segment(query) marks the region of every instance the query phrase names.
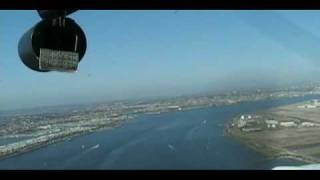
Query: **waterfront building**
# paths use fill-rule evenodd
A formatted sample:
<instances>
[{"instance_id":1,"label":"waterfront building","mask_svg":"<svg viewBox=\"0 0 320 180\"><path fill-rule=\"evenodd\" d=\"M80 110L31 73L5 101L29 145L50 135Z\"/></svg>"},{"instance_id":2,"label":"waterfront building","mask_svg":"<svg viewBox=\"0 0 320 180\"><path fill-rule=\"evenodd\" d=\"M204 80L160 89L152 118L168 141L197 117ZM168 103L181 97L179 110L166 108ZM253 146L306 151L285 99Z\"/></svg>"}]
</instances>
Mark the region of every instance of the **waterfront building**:
<instances>
[{"instance_id":1,"label":"waterfront building","mask_svg":"<svg viewBox=\"0 0 320 180\"><path fill-rule=\"evenodd\" d=\"M280 122L280 126L287 127L293 127L297 126L295 122L289 121L287 122Z\"/></svg>"}]
</instances>

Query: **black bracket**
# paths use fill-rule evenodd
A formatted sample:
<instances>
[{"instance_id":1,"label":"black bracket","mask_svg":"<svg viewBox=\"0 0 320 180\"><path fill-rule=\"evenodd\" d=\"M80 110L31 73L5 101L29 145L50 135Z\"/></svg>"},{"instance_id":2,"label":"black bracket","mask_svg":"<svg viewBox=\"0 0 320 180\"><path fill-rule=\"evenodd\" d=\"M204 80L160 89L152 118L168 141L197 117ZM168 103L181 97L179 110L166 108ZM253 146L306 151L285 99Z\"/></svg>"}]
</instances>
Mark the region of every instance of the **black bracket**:
<instances>
[{"instance_id":1,"label":"black bracket","mask_svg":"<svg viewBox=\"0 0 320 180\"><path fill-rule=\"evenodd\" d=\"M73 13L78 10L37 10L39 15L42 19L55 19L61 17L63 18Z\"/></svg>"}]
</instances>

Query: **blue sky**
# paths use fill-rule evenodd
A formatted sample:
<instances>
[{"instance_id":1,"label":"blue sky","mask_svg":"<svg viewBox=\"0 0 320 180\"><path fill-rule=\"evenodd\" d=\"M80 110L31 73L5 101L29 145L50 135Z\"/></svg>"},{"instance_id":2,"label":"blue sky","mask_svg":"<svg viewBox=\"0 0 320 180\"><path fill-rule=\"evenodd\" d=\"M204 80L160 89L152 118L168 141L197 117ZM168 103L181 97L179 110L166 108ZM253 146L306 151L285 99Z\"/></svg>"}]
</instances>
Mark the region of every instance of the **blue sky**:
<instances>
[{"instance_id":1,"label":"blue sky","mask_svg":"<svg viewBox=\"0 0 320 180\"><path fill-rule=\"evenodd\" d=\"M210 92L233 89L238 87L273 86L290 83L314 80L319 80L320 54L320 31L320 11L150 11L96 11L82 10L70 15L83 29L87 36L88 46L87 51L79 66L78 72L74 74L67 74L54 72L46 73L34 72L23 65L18 56L17 49L18 42L23 33L37 23L41 19L35 11L21 11L1 10L0 18L0 110L59 104L79 103L119 99L177 95L202 92Z\"/></svg>"}]
</instances>

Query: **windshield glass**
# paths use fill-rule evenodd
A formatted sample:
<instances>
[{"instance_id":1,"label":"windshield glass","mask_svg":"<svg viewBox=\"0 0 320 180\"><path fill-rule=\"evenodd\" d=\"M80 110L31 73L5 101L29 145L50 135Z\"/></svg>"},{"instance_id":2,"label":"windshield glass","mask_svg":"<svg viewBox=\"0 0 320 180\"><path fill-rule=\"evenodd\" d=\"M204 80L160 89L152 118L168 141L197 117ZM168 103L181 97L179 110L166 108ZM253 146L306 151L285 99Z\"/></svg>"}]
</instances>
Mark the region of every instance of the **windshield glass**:
<instances>
[{"instance_id":1,"label":"windshield glass","mask_svg":"<svg viewBox=\"0 0 320 180\"><path fill-rule=\"evenodd\" d=\"M41 19L37 10L0 10L0 169L279 169L320 168L320 113L320 31L320 11L231 11L213 10L207 11L185 10L140 10L132 11L116 10L80 10L70 13L67 18Z\"/></svg>"}]
</instances>

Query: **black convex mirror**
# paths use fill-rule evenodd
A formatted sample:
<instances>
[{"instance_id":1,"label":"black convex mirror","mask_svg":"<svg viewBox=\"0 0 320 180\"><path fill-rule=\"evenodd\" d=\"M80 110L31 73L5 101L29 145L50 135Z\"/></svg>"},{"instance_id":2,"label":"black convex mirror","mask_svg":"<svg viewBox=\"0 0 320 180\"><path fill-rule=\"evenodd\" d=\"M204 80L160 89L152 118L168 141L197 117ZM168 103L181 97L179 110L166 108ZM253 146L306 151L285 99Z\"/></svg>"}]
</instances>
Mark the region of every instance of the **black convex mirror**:
<instances>
[{"instance_id":1,"label":"black convex mirror","mask_svg":"<svg viewBox=\"0 0 320 180\"><path fill-rule=\"evenodd\" d=\"M70 18L58 18L54 19L44 19L38 23L24 34L19 42L18 48L18 52L21 59L24 64L31 69L39 72L58 71L76 71L79 63L83 57L85 53L87 45L86 38L84 33L80 27L75 21Z\"/></svg>"}]
</instances>

